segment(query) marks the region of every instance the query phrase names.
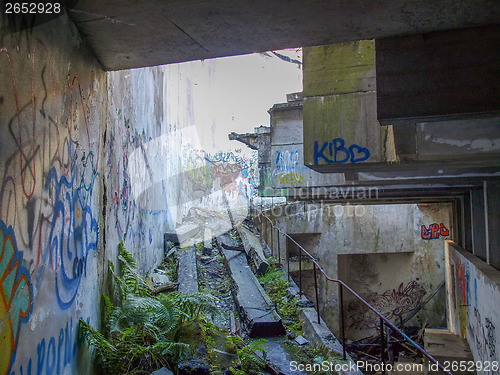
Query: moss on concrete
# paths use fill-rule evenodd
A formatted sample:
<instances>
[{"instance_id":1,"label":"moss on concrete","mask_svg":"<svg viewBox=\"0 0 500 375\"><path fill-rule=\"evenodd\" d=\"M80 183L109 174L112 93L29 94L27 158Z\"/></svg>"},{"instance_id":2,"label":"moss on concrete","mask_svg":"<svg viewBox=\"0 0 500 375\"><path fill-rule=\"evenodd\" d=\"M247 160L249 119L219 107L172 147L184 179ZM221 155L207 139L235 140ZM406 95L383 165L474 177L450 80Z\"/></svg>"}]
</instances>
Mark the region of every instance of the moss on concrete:
<instances>
[{"instance_id":1,"label":"moss on concrete","mask_svg":"<svg viewBox=\"0 0 500 375\"><path fill-rule=\"evenodd\" d=\"M304 48L304 96L306 97L348 93L375 90L375 46L374 41L367 40L353 42L326 46Z\"/></svg>"}]
</instances>

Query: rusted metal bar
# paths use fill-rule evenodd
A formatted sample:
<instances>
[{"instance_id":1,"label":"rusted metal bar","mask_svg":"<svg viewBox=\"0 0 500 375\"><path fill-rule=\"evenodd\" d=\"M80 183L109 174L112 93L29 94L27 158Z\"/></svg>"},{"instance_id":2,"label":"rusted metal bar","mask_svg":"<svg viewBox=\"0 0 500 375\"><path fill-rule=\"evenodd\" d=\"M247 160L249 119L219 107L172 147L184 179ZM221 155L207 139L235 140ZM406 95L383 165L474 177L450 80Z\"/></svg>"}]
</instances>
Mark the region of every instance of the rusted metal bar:
<instances>
[{"instance_id":1,"label":"rusted metal bar","mask_svg":"<svg viewBox=\"0 0 500 375\"><path fill-rule=\"evenodd\" d=\"M320 319L319 304L318 287L316 273L316 265L314 265L314 274L315 292L316 301L317 319L319 325L320 323Z\"/></svg>"},{"instance_id":2,"label":"rusted metal bar","mask_svg":"<svg viewBox=\"0 0 500 375\"><path fill-rule=\"evenodd\" d=\"M380 354L381 358L381 362L384 363L385 361L385 346L384 327L384 322L380 317L380 334L381 348L381 352ZM385 371L383 371L383 374L385 374Z\"/></svg>"},{"instance_id":3,"label":"rusted metal bar","mask_svg":"<svg viewBox=\"0 0 500 375\"><path fill-rule=\"evenodd\" d=\"M346 353L345 334L345 325L344 308L343 289L343 285L339 283L339 287L340 291L339 290L340 304L341 325L342 342L343 350L343 358L345 361L346 357Z\"/></svg>"},{"instance_id":4,"label":"rusted metal bar","mask_svg":"<svg viewBox=\"0 0 500 375\"><path fill-rule=\"evenodd\" d=\"M302 253L299 248L299 287L300 295L301 297L303 293L302 290Z\"/></svg>"}]
</instances>

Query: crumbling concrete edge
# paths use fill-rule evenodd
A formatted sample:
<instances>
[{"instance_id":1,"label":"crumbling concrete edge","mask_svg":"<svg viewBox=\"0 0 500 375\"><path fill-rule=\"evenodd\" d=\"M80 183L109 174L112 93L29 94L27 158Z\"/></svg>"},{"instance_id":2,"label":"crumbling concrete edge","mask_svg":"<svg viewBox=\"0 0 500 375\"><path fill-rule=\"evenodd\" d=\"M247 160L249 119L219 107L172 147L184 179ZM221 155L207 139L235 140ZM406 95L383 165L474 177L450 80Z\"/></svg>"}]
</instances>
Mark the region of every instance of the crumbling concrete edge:
<instances>
[{"instance_id":1,"label":"crumbling concrete edge","mask_svg":"<svg viewBox=\"0 0 500 375\"><path fill-rule=\"evenodd\" d=\"M291 285L288 289L289 293L295 297L300 297L299 304L300 316L303 321L303 328L304 336L314 345L323 345L328 348L331 352L336 353L342 356L343 352L343 348L341 343L330 330L322 318L320 316L320 322L318 325L317 312L313 303L304 296L300 296L300 290L294 281L285 276ZM364 375L360 370L351 371L348 369L357 368L355 361L346 353L346 360L341 358L336 360L336 364L340 364L339 368L347 369L347 371L339 369L336 373L339 375Z\"/></svg>"}]
</instances>

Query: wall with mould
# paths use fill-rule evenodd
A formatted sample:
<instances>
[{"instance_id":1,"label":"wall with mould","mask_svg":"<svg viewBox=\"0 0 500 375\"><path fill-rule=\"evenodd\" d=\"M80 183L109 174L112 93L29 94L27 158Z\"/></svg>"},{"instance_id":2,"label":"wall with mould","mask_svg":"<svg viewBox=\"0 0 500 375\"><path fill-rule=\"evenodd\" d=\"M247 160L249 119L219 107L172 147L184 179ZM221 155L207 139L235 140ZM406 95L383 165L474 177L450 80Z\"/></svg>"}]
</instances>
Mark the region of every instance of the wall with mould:
<instances>
[{"instance_id":1,"label":"wall with mould","mask_svg":"<svg viewBox=\"0 0 500 375\"><path fill-rule=\"evenodd\" d=\"M315 257L330 277L341 279L395 323L399 323L400 316L404 319L429 296L435 291L444 280L444 262L443 241L453 237L451 205L446 203L425 204L343 205L317 201L314 205L303 202L292 205L279 207L267 212L281 230L287 233ZM358 302L345 293L346 333L350 339L357 339L374 333L377 322ZM335 335L339 332L339 314L338 285L318 276L320 314ZM446 306L442 288L422 311L409 321L405 326L420 325L427 319L430 326L446 326L445 316ZM280 235L279 240L280 257L285 268L289 267L293 278L299 284L297 247ZM313 271L313 264L302 257L303 288L307 297L315 302ZM267 242L272 244L274 256L278 257L278 237L274 229L271 239L270 225L263 219L261 223L257 222Z\"/></svg>"},{"instance_id":2,"label":"wall with mould","mask_svg":"<svg viewBox=\"0 0 500 375\"><path fill-rule=\"evenodd\" d=\"M106 92L106 74L92 54L82 42L74 25L63 15L47 23L31 27L21 22L15 32L9 31L6 16L0 22L0 208L0 374L47 374L64 373L85 374L89 372L89 357L77 329L80 317L96 326L99 322L99 302L107 255L103 251L104 236L101 203L103 199L103 140L107 115Z\"/></svg>"},{"instance_id":3,"label":"wall with mould","mask_svg":"<svg viewBox=\"0 0 500 375\"><path fill-rule=\"evenodd\" d=\"M464 250L451 241L446 241L445 245L446 265L446 294L448 306L448 327L451 332L467 339L475 361L479 361L484 367L482 373L486 375L498 373L491 368L492 361L500 361L500 354L497 349L497 344L500 340L500 318L498 312L498 305L493 301L500 301L500 272L472 254Z\"/></svg>"}]
</instances>

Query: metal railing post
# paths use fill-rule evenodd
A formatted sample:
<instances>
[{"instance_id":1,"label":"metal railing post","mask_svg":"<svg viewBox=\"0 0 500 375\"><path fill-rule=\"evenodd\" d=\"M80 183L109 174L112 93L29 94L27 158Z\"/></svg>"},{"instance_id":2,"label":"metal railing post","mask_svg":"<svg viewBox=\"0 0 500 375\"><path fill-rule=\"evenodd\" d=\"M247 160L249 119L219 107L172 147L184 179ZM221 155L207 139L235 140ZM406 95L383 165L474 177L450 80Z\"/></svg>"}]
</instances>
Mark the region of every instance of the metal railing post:
<instances>
[{"instance_id":1,"label":"metal railing post","mask_svg":"<svg viewBox=\"0 0 500 375\"><path fill-rule=\"evenodd\" d=\"M279 230L277 227L277 242L278 258L278 263L281 264L281 260L280 247L280 239Z\"/></svg>"},{"instance_id":2,"label":"metal railing post","mask_svg":"<svg viewBox=\"0 0 500 375\"><path fill-rule=\"evenodd\" d=\"M381 361L383 365L385 358L385 346L384 327L384 322L381 317L380 320L380 331L381 349ZM385 371L383 371L383 374L385 374Z\"/></svg>"},{"instance_id":3,"label":"metal railing post","mask_svg":"<svg viewBox=\"0 0 500 375\"><path fill-rule=\"evenodd\" d=\"M344 308L343 291L343 285L339 283L340 289L339 293L340 299L340 304L341 324L342 343L343 351L343 357L344 361L346 359L345 330Z\"/></svg>"},{"instance_id":4,"label":"metal railing post","mask_svg":"<svg viewBox=\"0 0 500 375\"><path fill-rule=\"evenodd\" d=\"M303 293L302 290L302 260L301 251L299 247L299 287L300 295L301 297Z\"/></svg>"},{"instance_id":5,"label":"metal railing post","mask_svg":"<svg viewBox=\"0 0 500 375\"><path fill-rule=\"evenodd\" d=\"M316 265L314 265L314 275L315 292L316 302L317 318L318 324L322 324L320 322L319 301L318 290L318 286L316 272Z\"/></svg>"},{"instance_id":6,"label":"metal railing post","mask_svg":"<svg viewBox=\"0 0 500 375\"><path fill-rule=\"evenodd\" d=\"M274 254L274 250L273 247L274 249L273 238L273 226L274 226L272 222L271 221L270 236L270 245L271 253Z\"/></svg>"}]
</instances>

